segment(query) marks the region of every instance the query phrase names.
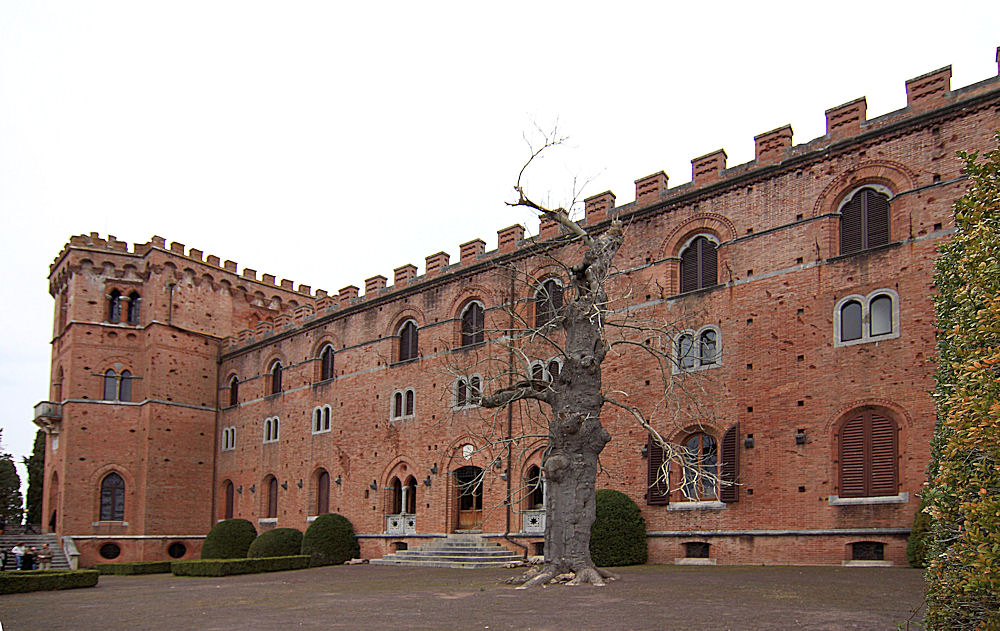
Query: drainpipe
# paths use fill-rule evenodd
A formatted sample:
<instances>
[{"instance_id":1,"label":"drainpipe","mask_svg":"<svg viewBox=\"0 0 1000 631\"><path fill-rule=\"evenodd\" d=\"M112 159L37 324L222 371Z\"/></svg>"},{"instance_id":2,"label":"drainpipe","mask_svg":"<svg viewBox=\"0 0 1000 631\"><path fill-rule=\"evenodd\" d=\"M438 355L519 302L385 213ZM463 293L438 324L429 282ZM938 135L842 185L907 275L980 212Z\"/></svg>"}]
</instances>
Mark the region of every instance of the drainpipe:
<instances>
[{"instance_id":1,"label":"drainpipe","mask_svg":"<svg viewBox=\"0 0 1000 631\"><path fill-rule=\"evenodd\" d=\"M506 520L505 531L503 535L503 539L517 547L521 548L523 558L527 559L528 553L527 546L510 538L512 478L511 472L512 434L512 404L506 405L507 419L506 490L505 506ZM515 307L515 280L513 271L510 271L509 298L508 361L509 365L508 376L508 387L512 387L514 383L514 351L512 342L515 324L515 319L513 311Z\"/></svg>"}]
</instances>

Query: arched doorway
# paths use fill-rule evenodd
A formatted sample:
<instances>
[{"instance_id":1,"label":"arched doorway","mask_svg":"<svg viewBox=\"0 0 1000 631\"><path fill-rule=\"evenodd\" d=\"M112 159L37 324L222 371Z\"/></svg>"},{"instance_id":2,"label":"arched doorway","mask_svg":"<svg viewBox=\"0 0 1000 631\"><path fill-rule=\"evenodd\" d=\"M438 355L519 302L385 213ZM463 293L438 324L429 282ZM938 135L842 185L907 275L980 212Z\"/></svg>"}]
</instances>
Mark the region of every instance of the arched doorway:
<instances>
[{"instance_id":1,"label":"arched doorway","mask_svg":"<svg viewBox=\"0 0 1000 631\"><path fill-rule=\"evenodd\" d=\"M483 469L473 466L464 466L454 472L457 501L457 513L456 530L475 530L480 528L482 524L483 490Z\"/></svg>"}]
</instances>

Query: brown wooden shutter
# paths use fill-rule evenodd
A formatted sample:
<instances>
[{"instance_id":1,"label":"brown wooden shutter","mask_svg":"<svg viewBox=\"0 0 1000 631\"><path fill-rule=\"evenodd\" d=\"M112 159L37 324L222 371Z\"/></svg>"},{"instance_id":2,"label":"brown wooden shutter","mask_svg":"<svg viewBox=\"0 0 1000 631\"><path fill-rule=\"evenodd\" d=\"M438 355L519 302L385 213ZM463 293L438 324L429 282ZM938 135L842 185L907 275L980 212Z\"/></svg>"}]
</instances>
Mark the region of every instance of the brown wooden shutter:
<instances>
[{"instance_id":1,"label":"brown wooden shutter","mask_svg":"<svg viewBox=\"0 0 1000 631\"><path fill-rule=\"evenodd\" d=\"M885 496L897 494L897 434L895 424L889 419L874 411L870 411L870 459L870 481L869 496Z\"/></svg>"},{"instance_id":2,"label":"brown wooden shutter","mask_svg":"<svg viewBox=\"0 0 1000 631\"><path fill-rule=\"evenodd\" d=\"M840 441L840 497L862 497L866 496L865 473L865 433L864 412L847 421L841 428Z\"/></svg>"},{"instance_id":3,"label":"brown wooden shutter","mask_svg":"<svg viewBox=\"0 0 1000 631\"><path fill-rule=\"evenodd\" d=\"M721 445L721 454L722 458L721 469L721 478L723 483L720 487L719 499L724 503L739 502L739 488L737 484L739 476L739 427L738 423L730 427L724 434Z\"/></svg>"},{"instance_id":4,"label":"brown wooden shutter","mask_svg":"<svg viewBox=\"0 0 1000 631\"><path fill-rule=\"evenodd\" d=\"M842 255L860 251L864 249L863 236L863 211L862 206L863 194L858 193L850 201L841 208L841 215L840 228L841 232L840 253Z\"/></svg>"},{"instance_id":5,"label":"brown wooden shutter","mask_svg":"<svg viewBox=\"0 0 1000 631\"><path fill-rule=\"evenodd\" d=\"M872 189L864 189L865 211L865 226L867 233L865 248L872 248L887 244L889 240L889 202L888 197Z\"/></svg>"},{"instance_id":6,"label":"brown wooden shutter","mask_svg":"<svg viewBox=\"0 0 1000 631\"><path fill-rule=\"evenodd\" d=\"M692 291L698 289L698 259L697 242L695 242L681 253L680 271L681 281L681 292Z\"/></svg>"},{"instance_id":7,"label":"brown wooden shutter","mask_svg":"<svg viewBox=\"0 0 1000 631\"><path fill-rule=\"evenodd\" d=\"M700 279L699 288L712 287L717 283L717 251L715 243L703 237L701 247L702 252L700 268Z\"/></svg>"},{"instance_id":8,"label":"brown wooden shutter","mask_svg":"<svg viewBox=\"0 0 1000 631\"><path fill-rule=\"evenodd\" d=\"M669 485L667 480L662 478L662 468L664 461L664 449L654 441L650 435L647 446L647 488L646 497L648 505L665 505L669 503Z\"/></svg>"}]
</instances>

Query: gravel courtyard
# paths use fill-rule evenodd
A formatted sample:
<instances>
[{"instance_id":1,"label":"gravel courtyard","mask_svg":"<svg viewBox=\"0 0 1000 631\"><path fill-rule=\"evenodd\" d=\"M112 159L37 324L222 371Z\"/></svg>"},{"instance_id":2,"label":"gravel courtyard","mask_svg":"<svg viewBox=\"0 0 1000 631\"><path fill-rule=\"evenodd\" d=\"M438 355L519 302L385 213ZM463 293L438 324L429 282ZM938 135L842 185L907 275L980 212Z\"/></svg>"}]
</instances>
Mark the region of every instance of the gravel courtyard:
<instances>
[{"instance_id":1,"label":"gravel courtyard","mask_svg":"<svg viewBox=\"0 0 1000 631\"><path fill-rule=\"evenodd\" d=\"M533 630L606 629L707 630L894 629L921 605L924 587L920 571L900 568L786 567L727 566L719 567L641 566L618 569L620 579L603 588L555 586L519 591L502 582L516 570L458 570L359 565L221 578L179 578L168 574L139 577L102 576L96 588L0 596L0 620L4 631L84 631L92 629L204 630L380 629L404 631L437 630ZM923 628L911 622L909 629Z\"/></svg>"}]
</instances>

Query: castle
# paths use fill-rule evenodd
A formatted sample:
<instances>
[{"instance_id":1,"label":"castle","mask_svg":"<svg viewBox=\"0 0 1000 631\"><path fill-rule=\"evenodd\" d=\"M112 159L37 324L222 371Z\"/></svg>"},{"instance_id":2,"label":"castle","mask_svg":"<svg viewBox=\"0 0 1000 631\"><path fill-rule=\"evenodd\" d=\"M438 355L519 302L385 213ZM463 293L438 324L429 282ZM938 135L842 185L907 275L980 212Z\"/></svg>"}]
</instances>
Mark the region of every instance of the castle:
<instances>
[{"instance_id":1,"label":"castle","mask_svg":"<svg viewBox=\"0 0 1000 631\"><path fill-rule=\"evenodd\" d=\"M508 449L504 440L532 423L530 407L511 418L485 413L475 398L492 380L489 358L508 353L501 340L513 317L535 323L554 314L566 271L556 263L576 251L558 224L544 220L532 239L519 224L500 230L494 251L478 238L461 245L458 262L442 251L427 257L422 275L412 263L396 268L391 286L379 275L330 295L158 237L134 246L95 234L72 237L50 268L49 289L55 300L50 394L35 409L34 422L46 431L44 527L78 550L81 567L104 561L197 558L204 535L220 518L246 517L261 530L277 526L304 529L315 515L336 511L351 519L366 557L373 558L460 530L473 530L516 551L541 552L544 528L543 440ZM795 146L789 125L755 137L756 159L730 168L722 149L692 160L692 182L671 188L663 171L635 181L635 201L619 205L610 191L586 199L583 227L599 231L615 216L628 226L614 286L628 285L628 310L650 320L677 324L665 345L674 360L668 376L706 416L667 414L655 363L635 354L608 354L604 389L627 393L668 439L698 456L686 465L671 463L667 481L657 475L664 452L624 410L605 405L601 420L613 438L602 453L598 487L622 490L639 504L646 521L651 562L812 564L905 563L905 545L925 473L936 412L931 398L934 345L933 268L937 247L953 230L951 206L967 187L955 152L990 148L1000 123L1000 77L952 90L950 66L906 82L907 106L869 121L864 97L826 111L826 135ZM535 340L521 347L536 378L555 378L560 357ZM529 282L511 283L511 268Z\"/></svg>"}]
</instances>

